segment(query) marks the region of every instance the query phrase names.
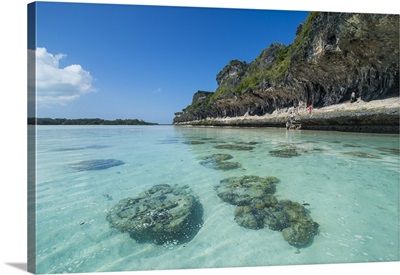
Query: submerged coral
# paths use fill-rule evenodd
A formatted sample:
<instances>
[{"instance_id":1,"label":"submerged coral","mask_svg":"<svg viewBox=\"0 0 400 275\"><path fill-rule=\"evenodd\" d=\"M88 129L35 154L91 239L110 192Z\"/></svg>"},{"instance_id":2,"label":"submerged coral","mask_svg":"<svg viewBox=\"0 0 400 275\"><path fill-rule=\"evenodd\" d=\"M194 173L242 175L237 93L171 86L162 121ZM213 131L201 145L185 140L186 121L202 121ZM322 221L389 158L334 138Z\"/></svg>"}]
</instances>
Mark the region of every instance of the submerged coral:
<instances>
[{"instance_id":1,"label":"submerged coral","mask_svg":"<svg viewBox=\"0 0 400 275\"><path fill-rule=\"evenodd\" d=\"M215 169L220 170L229 170L236 169L241 167L241 164L237 162L232 162L226 161L233 158L234 157L228 154L214 154L212 155L200 158L202 160L200 164L206 167Z\"/></svg>"},{"instance_id":2,"label":"submerged coral","mask_svg":"<svg viewBox=\"0 0 400 275\"><path fill-rule=\"evenodd\" d=\"M274 196L268 195L265 199L266 203L262 203L258 202L243 206L238 206L235 212L235 220L237 224L243 227L251 229L260 229L264 227L277 231L282 231L283 238L290 244L294 246L303 246L309 244L313 237L318 231L319 223L314 222L311 217L307 214L303 205L289 200L283 200L279 202Z\"/></svg>"},{"instance_id":3,"label":"submerged coral","mask_svg":"<svg viewBox=\"0 0 400 275\"><path fill-rule=\"evenodd\" d=\"M126 198L119 201L108 213L106 218L112 227L116 228L122 232L128 232L131 237L139 241L151 241L157 244L163 244L167 242L183 243L188 241L196 235L203 223L202 219L203 211L202 205L187 187L172 187L166 184L155 185L155 186L133 198Z\"/></svg>"},{"instance_id":4,"label":"submerged coral","mask_svg":"<svg viewBox=\"0 0 400 275\"><path fill-rule=\"evenodd\" d=\"M256 176L243 176L241 177L234 177L221 180L219 185L215 186L215 190L217 191L217 195L224 201L234 205L250 205L252 200L265 197L265 195L275 193L275 186L279 181L279 179L272 177L263 178Z\"/></svg>"},{"instance_id":5,"label":"submerged coral","mask_svg":"<svg viewBox=\"0 0 400 275\"><path fill-rule=\"evenodd\" d=\"M318 227L319 227L318 223L314 222L309 216L305 216L305 217L297 222L291 224L291 226L286 228L282 230L282 235L285 240L290 244L294 246L302 246L307 245L318 231Z\"/></svg>"},{"instance_id":6,"label":"submerged coral","mask_svg":"<svg viewBox=\"0 0 400 275\"><path fill-rule=\"evenodd\" d=\"M234 215L234 219L237 224L243 227L251 229L259 229L263 227L263 223L258 214L258 211L252 207L248 206L238 206L235 211Z\"/></svg>"},{"instance_id":7,"label":"submerged coral","mask_svg":"<svg viewBox=\"0 0 400 275\"><path fill-rule=\"evenodd\" d=\"M260 209L262 212L263 219L264 225L265 226L273 230L280 231L289 226L290 225L289 221L289 217L287 213L285 212L281 203L274 196L270 195L271 196L265 197L264 202L265 203L264 207Z\"/></svg>"},{"instance_id":8,"label":"submerged coral","mask_svg":"<svg viewBox=\"0 0 400 275\"><path fill-rule=\"evenodd\" d=\"M233 156L229 154L214 154L207 156L198 158L206 162L219 162L229 160L233 158Z\"/></svg>"},{"instance_id":9,"label":"submerged coral","mask_svg":"<svg viewBox=\"0 0 400 275\"><path fill-rule=\"evenodd\" d=\"M219 149L235 150L240 151L249 151L255 148L251 146L238 145L236 144L222 144L214 146L214 148Z\"/></svg>"},{"instance_id":10,"label":"submerged coral","mask_svg":"<svg viewBox=\"0 0 400 275\"><path fill-rule=\"evenodd\" d=\"M345 152L345 154L346 154L357 157L361 158L378 159L382 158L378 155L373 154L364 152L354 151L350 151L352 152Z\"/></svg>"},{"instance_id":11,"label":"submerged coral","mask_svg":"<svg viewBox=\"0 0 400 275\"><path fill-rule=\"evenodd\" d=\"M298 151L297 149L289 147L289 148L278 149L269 151L270 155L275 157L288 158L289 158L301 155Z\"/></svg>"},{"instance_id":12,"label":"submerged coral","mask_svg":"<svg viewBox=\"0 0 400 275\"><path fill-rule=\"evenodd\" d=\"M81 171L96 170L102 170L110 168L115 166L119 166L125 164L123 161L114 159L97 159L93 160L87 160L69 164L70 167L77 170Z\"/></svg>"},{"instance_id":13,"label":"submerged coral","mask_svg":"<svg viewBox=\"0 0 400 275\"><path fill-rule=\"evenodd\" d=\"M314 222L307 212L302 204L288 200L279 200L272 194L275 190L275 184L279 182L279 178L273 177L262 178L255 176L244 176L221 180L220 184L215 187L218 196L224 201L237 206L234 215L235 222L240 226L250 229L260 229L267 227L272 230L281 231L284 239L290 244L294 246L303 246L309 244L313 237L318 231L318 223Z\"/></svg>"},{"instance_id":14,"label":"submerged coral","mask_svg":"<svg viewBox=\"0 0 400 275\"><path fill-rule=\"evenodd\" d=\"M208 167L210 167L217 170L225 170L223 171L237 169L242 167L242 165L241 164L237 162L221 161L222 162L218 162L211 166Z\"/></svg>"},{"instance_id":15,"label":"submerged coral","mask_svg":"<svg viewBox=\"0 0 400 275\"><path fill-rule=\"evenodd\" d=\"M241 226L246 228L253 229L260 229L266 227L271 228L269 229L280 231L289 226L290 226L289 218L287 213L283 211L283 207L278 201L275 196L266 193L265 197L253 199L249 205L242 206L238 206L234 214L236 223Z\"/></svg>"},{"instance_id":16,"label":"submerged coral","mask_svg":"<svg viewBox=\"0 0 400 275\"><path fill-rule=\"evenodd\" d=\"M193 145L198 145L206 143L202 141L193 140L191 141L185 141L184 144Z\"/></svg>"},{"instance_id":17,"label":"submerged coral","mask_svg":"<svg viewBox=\"0 0 400 275\"><path fill-rule=\"evenodd\" d=\"M391 148L381 147L377 147L376 149L383 152L388 153L395 155L400 155L400 149L398 148Z\"/></svg>"}]
</instances>

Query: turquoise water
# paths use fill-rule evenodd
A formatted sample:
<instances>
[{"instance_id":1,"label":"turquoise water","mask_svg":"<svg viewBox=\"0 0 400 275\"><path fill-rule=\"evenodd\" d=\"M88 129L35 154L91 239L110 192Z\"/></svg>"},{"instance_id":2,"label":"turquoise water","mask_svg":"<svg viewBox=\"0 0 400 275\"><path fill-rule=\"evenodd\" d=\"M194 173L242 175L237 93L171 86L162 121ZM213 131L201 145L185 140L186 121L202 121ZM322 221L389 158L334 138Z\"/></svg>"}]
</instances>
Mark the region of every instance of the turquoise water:
<instances>
[{"instance_id":1,"label":"turquoise water","mask_svg":"<svg viewBox=\"0 0 400 275\"><path fill-rule=\"evenodd\" d=\"M314 131L287 131L283 129L191 128L168 126L37 126L37 193L36 260L38 273L57 273L175 269L339 263L399 261L399 135L345 133ZM203 207L203 224L195 236L187 243L167 243L160 245L149 242L140 242L110 226L106 219L107 212L121 199L135 196L157 184L187 185L199 199ZM235 207L219 199L214 188L222 179L244 175L273 176L280 179L274 195L279 199L288 199L304 204L310 215L319 225L319 232L307 246L295 247L284 241L281 232L266 228L254 230L239 226L234 220ZM200 164L201 158L216 153L230 154L233 162L241 164L238 169L220 170ZM299 155L291 157L274 156L273 151L294 148ZM237 145L251 147L251 150L224 149L217 145Z\"/></svg>"}]
</instances>

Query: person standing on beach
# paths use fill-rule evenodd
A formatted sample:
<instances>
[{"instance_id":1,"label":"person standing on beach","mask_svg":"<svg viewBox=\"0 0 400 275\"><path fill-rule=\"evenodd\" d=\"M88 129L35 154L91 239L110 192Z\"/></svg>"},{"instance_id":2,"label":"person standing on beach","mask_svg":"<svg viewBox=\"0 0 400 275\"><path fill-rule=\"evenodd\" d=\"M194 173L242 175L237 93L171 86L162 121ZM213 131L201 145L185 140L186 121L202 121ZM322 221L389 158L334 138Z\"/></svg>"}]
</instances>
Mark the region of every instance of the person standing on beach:
<instances>
[{"instance_id":1,"label":"person standing on beach","mask_svg":"<svg viewBox=\"0 0 400 275\"><path fill-rule=\"evenodd\" d=\"M351 98L350 102L352 103L356 101L356 96L355 92L352 92L351 94Z\"/></svg>"},{"instance_id":2,"label":"person standing on beach","mask_svg":"<svg viewBox=\"0 0 400 275\"><path fill-rule=\"evenodd\" d=\"M313 106L311 105L310 104L307 108L307 109L309 112L309 114L311 114L313 110Z\"/></svg>"},{"instance_id":3,"label":"person standing on beach","mask_svg":"<svg viewBox=\"0 0 400 275\"><path fill-rule=\"evenodd\" d=\"M294 116L295 118L294 112L290 112L290 122L292 123L294 120Z\"/></svg>"}]
</instances>

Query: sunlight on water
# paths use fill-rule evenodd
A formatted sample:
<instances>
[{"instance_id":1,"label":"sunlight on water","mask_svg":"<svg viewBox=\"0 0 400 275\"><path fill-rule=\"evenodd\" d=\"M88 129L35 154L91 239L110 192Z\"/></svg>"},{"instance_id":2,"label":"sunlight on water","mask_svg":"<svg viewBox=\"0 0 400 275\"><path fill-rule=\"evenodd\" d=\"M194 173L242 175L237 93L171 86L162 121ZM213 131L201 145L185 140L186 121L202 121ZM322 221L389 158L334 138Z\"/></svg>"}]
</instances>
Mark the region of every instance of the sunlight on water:
<instances>
[{"instance_id":1,"label":"sunlight on water","mask_svg":"<svg viewBox=\"0 0 400 275\"><path fill-rule=\"evenodd\" d=\"M190 128L166 126L38 126L37 134L37 273L58 273L220 267L391 261L399 261L399 135L364 134L308 131L287 131L283 129ZM264 179L268 177L277 178L273 191L268 190L275 201L275 206L282 210L279 202L290 200L303 209L305 214L319 225L317 232L310 232L310 241L305 245L292 245L284 238L281 230L272 230L262 221L271 212L254 212L256 195L246 200L242 209L252 209L254 216L238 216L237 206L223 200L223 196L217 192L219 184L240 179ZM106 217L120 200L129 198L122 206L125 210L117 214L137 221L120 225L118 220ZM195 208L190 207L191 200L201 207L201 217L194 223L191 216ZM149 192L155 194L152 209L146 199L136 199L141 196L150 196ZM185 222L170 221L170 215L176 211ZM174 197L184 200L189 208L180 208ZM250 229L253 217L258 224L257 228ZM149 235L142 235L147 228L154 228ZM187 228L191 233L190 238L184 236ZM181 239L175 239L174 234L179 231Z\"/></svg>"}]
</instances>

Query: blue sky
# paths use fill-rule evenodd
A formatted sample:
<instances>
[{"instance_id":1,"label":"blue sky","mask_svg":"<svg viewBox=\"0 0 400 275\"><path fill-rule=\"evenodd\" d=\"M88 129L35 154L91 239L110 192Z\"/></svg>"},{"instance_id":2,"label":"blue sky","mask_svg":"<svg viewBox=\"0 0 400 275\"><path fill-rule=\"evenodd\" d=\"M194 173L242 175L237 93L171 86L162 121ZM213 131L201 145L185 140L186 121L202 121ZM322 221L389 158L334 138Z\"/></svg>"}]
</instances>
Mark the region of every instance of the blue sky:
<instances>
[{"instance_id":1,"label":"blue sky","mask_svg":"<svg viewBox=\"0 0 400 275\"><path fill-rule=\"evenodd\" d=\"M172 123L174 112L178 112L191 103L193 94L198 90L215 91L217 87L216 74L233 59L251 62L266 48L273 42L280 42L288 45L294 40L296 27L306 19L308 12L300 11L282 11L239 9L174 7L128 5L37 2L36 61L37 117L68 118L92 118L115 119L135 118L158 123Z\"/></svg>"}]
</instances>

